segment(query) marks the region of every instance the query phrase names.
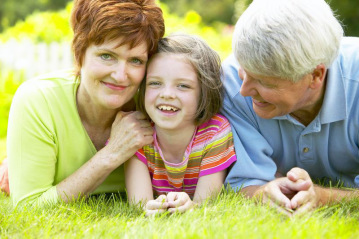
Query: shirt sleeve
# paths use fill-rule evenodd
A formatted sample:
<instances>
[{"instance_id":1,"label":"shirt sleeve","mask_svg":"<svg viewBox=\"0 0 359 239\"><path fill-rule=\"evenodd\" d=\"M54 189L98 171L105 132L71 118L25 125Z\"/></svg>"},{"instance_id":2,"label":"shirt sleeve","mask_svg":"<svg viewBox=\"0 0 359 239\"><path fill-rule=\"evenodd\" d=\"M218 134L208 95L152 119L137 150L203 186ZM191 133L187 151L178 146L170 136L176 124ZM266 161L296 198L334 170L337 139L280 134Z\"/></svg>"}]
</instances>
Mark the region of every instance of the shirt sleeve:
<instances>
[{"instance_id":1,"label":"shirt sleeve","mask_svg":"<svg viewBox=\"0 0 359 239\"><path fill-rule=\"evenodd\" d=\"M206 144L204 150L204 156L201 162L200 169L199 177L215 173L226 169L229 167L237 160L234 148L233 139L231 128L227 119L223 116L219 115L215 115L210 122L214 122L207 126L206 125L206 130L210 131L215 132L210 138ZM213 128L210 130L208 129Z\"/></svg>"},{"instance_id":2,"label":"shirt sleeve","mask_svg":"<svg viewBox=\"0 0 359 239\"><path fill-rule=\"evenodd\" d=\"M7 149L9 164L9 176L11 197L14 205L25 203L42 205L50 203L55 203L59 201L59 197L56 190L56 185L54 185L55 170L57 159L57 144L55 135L48 112L49 107L50 107L38 89L29 81L20 86L14 97L10 111L7 140Z\"/></svg>"},{"instance_id":3,"label":"shirt sleeve","mask_svg":"<svg viewBox=\"0 0 359 239\"><path fill-rule=\"evenodd\" d=\"M141 149L136 152L135 154L139 160L145 164L146 165L148 165L147 159L145 155L144 150L142 147Z\"/></svg>"},{"instance_id":4,"label":"shirt sleeve","mask_svg":"<svg viewBox=\"0 0 359 239\"><path fill-rule=\"evenodd\" d=\"M231 169L225 181L225 185L230 186L235 192L244 187L255 185L262 185L274 179L274 177L277 167L272 158L273 150L265 138L261 135L256 118L256 115L252 108L252 103L250 97L244 97L239 94L240 88L241 80L238 76L238 65L233 55L223 64L224 74L224 78L225 92L222 112L227 118L231 124L235 148L238 159Z\"/></svg>"}]
</instances>

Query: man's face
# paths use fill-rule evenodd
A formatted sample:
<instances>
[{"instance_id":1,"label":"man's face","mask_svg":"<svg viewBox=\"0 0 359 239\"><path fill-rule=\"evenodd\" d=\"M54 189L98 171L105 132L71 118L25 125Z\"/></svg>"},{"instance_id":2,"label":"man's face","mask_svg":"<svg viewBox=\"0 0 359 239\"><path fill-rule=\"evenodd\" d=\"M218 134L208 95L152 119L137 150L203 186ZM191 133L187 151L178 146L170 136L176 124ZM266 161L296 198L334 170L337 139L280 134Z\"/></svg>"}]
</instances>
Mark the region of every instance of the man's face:
<instances>
[{"instance_id":1,"label":"man's face","mask_svg":"<svg viewBox=\"0 0 359 239\"><path fill-rule=\"evenodd\" d=\"M253 108L257 115L263 118L267 119L288 114L300 110L313 103L310 101L313 91L310 87L312 78L312 74L305 75L302 79L295 83L289 80L285 80L273 77L262 76L249 72L244 69L239 69L239 76L243 81L240 92L244 96L252 97Z\"/></svg>"}]
</instances>

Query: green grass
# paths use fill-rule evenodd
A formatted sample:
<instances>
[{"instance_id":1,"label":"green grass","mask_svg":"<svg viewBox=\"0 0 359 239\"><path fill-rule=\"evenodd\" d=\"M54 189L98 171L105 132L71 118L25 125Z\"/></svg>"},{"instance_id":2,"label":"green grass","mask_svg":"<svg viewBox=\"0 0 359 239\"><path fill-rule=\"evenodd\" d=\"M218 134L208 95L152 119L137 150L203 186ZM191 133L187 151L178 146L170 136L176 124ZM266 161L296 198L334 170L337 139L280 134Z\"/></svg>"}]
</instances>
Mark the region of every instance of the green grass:
<instances>
[{"instance_id":1,"label":"green grass","mask_svg":"<svg viewBox=\"0 0 359 239\"><path fill-rule=\"evenodd\" d=\"M359 221L358 200L335 205L319 209L313 213L301 217L289 218L281 215L265 206L260 206L249 200L233 193L225 193L205 205L184 214L166 215L150 218L146 218L140 210L130 206L119 198L92 198L88 200L67 205L63 204L45 208L34 208L12 209L10 198L0 194L0 238L18 238L22 237L31 238L158 238L287 238L359 238Z\"/></svg>"}]
</instances>

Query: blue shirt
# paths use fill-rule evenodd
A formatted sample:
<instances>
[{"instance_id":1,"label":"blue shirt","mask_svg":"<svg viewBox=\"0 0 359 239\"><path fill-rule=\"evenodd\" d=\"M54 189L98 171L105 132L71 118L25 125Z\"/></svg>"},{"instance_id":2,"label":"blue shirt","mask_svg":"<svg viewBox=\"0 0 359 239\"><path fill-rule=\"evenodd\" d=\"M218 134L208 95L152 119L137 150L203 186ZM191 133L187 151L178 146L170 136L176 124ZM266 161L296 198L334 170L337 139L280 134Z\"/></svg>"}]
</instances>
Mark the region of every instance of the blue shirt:
<instances>
[{"instance_id":1,"label":"blue shirt","mask_svg":"<svg viewBox=\"0 0 359 239\"><path fill-rule=\"evenodd\" d=\"M238 63L232 55L223 62L225 93L224 102L222 111L231 123L234 139L236 153L238 158L228 175L225 182L235 190L252 185L261 185L273 180L277 171L284 175L293 167L304 168L315 182L338 184L349 187L359 187L359 181L359 67L359 38L347 37L342 40L339 54L328 70L326 89L322 108L314 120L306 127L288 114L270 119L264 119L257 116L253 109L251 97L244 97L239 93L242 82L238 75Z\"/></svg>"}]
</instances>

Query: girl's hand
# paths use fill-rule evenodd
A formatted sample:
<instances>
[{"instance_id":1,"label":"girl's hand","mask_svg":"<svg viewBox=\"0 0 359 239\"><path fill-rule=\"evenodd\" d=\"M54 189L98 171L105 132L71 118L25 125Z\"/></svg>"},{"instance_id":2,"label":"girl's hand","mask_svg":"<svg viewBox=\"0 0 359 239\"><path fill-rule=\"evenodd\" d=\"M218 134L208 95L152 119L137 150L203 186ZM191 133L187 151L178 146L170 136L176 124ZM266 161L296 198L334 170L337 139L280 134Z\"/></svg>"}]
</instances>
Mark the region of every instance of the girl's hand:
<instances>
[{"instance_id":1,"label":"girl's hand","mask_svg":"<svg viewBox=\"0 0 359 239\"><path fill-rule=\"evenodd\" d=\"M168 211L171 213L180 212L178 213L183 213L191 209L196 206L196 202L195 204L190 198L188 194L184 192L171 192L167 194L168 207L169 205Z\"/></svg>"},{"instance_id":2,"label":"girl's hand","mask_svg":"<svg viewBox=\"0 0 359 239\"><path fill-rule=\"evenodd\" d=\"M138 150L144 146L153 143L153 130L150 123L146 118L141 112L136 111L134 112L118 112L114 121L112 125L110 138L107 146L107 150L111 150L111 154L117 155L118 157L126 160L132 157L135 153Z\"/></svg>"},{"instance_id":3,"label":"girl's hand","mask_svg":"<svg viewBox=\"0 0 359 239\"><path fill-rule=\"evenodd\" d=\"M146 217L147 216L151 216L163 213L167 211L168 205L167 199L166 195L160 195L157 199L148 201L145 206Z\"/></svg>"}]
</instances>

